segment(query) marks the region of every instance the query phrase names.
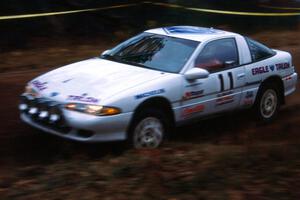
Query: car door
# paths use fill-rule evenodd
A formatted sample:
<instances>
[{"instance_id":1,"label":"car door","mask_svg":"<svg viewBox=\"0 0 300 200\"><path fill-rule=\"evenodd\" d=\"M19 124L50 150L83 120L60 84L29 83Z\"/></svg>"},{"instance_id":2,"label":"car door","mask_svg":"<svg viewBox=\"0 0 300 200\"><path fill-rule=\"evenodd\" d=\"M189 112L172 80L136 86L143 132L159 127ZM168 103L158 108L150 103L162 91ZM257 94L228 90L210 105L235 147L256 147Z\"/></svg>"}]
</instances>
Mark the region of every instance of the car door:
<instances>
[{"instance_id":1,"label":"car door","mask_svg":"<svg viewBox=\"0 0 300 200\"><path fill-rule=\"evenodd\" d=\"M223 39L217 39L206 44L194 61L194 67L196 67L208 70L210 73L209 78L193 80L193 81L184 80L181 117L183 120L215 113L234 109L238 107L240 102L242 89L245 84L245 70L243 66L240 67L238 47L235 38L225 38Z\"/></svg>"}]
</instances>

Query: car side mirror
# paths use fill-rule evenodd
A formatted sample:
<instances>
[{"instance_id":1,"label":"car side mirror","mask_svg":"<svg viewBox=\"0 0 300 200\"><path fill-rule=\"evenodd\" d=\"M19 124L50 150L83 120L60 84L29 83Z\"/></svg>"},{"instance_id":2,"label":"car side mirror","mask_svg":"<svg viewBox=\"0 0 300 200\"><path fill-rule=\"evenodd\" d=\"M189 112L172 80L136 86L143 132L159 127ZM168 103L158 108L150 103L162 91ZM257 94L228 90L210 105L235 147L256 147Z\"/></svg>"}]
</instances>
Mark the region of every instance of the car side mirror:
<instances>
[{"instance_id":1,"label":"car side mirror","mask_svg":"<svg viewBox=\"0 0 300 200\"><path fill-rule=\"evenodd\" d=\"M186 79L191 81L192 80L201 79L208 78L209 76L209 72L207 70L200 68L191 68L193 69L189 69L184 75Z\"/></svg>"},{"instance_id":2,"label":"car side mirror","mask_svg":"<svg viewBox=\"0 0 300 200\"><path fill-rule=\"evenodd\" d=\"M109 54L111 50L106 50L102 52L101 55L101 56Z\"/></svg>"}]
</instances>

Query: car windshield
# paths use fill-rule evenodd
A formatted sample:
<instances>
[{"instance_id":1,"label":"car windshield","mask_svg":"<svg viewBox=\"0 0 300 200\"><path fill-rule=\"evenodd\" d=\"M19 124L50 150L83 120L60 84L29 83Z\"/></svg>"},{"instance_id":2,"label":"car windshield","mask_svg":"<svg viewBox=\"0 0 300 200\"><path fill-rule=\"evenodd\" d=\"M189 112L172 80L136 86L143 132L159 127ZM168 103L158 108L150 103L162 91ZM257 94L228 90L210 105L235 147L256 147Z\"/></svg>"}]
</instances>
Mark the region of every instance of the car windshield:
<instances>
[{"instance_id":1,"label":"car windshield","mask_svg":"<svg viewBox=\"0 0 300 200\"><path fill-rule=\"evenodd\" d=\"M185 39L171 37L167 36L148 33L142 33L122 43L111 50L107 53L101 55L101 58L142 67L157 70L168 72L177 73L181 70L199 44L199 42Z\"/></svg>"}]
</instances>

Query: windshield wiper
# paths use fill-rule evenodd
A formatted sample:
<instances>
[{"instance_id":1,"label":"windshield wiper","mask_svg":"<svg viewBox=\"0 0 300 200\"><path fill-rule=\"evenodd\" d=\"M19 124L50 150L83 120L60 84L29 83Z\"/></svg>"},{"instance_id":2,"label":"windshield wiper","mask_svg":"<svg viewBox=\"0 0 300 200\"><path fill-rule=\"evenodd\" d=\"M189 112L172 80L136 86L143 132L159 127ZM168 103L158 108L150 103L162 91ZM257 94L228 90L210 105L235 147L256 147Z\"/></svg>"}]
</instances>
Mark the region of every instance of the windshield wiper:
<instances>
[{"instance_id":1,"label":"windshield wiper","mask_svg":"<svg viewBox=\"0 0 300 200\"><path fill-rule=\"evenodd\" d=\"M153 69L156 70L156 69L149 67L145 65L139 63L126 60L121 57L117 56L110 55L108 54L104 54L106 55L101 55L100 58L105 59L112 61L118 62L120 63L132 65L140 67L149 69Z\"/></svg>"},{"instance_id":2,"label":"windshield wiper","mask_svg":"<svg viewBox=\"0 0 300 200\"><path fill-rule=\"evenodd\" d=\"M148 56L152 56L156 53L154 52L149 52L147 53L143 53L133 54L129 54L122 56L122 60L124 58L132 58L137 57Z\"/></svg>"},{"instance_id":3,"label":"windshield wiper","mask_svg":"<svg viewBox=\"0 0 300 200\"><path fill-rule=\"evenodd\" d=\"M115 58L117 57L109 54L103 54L105 55L101 55L100 58L110 60L114 60L112 61L117 60L119 59Z\"/></svg>"},{"instance_id":4,"label":"windshield wiper","mask_svg":"<svg viewBox=\"0 0 300 200\"><path fill-rule=\"evenodd\" d=\"M154 69L152 68L147 66L136 62L129 61L122 59L120 61L126 64L138 66L143 68Z\"/></svg>"}]
</instances>

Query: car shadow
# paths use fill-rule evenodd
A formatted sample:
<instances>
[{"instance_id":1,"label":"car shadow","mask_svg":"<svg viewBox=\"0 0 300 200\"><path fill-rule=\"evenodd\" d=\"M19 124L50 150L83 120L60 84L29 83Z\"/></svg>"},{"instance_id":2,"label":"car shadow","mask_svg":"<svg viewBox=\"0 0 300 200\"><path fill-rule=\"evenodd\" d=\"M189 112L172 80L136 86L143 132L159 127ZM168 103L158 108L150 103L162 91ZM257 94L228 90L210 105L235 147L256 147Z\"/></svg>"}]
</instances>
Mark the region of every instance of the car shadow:
<instances>
[{"instance_id":1,"label":"car shadow","mask_svg":"<svg viewBox=\"0 0 300 200\"><path fill-rule=\"evenodd\" d=\"M75 159L79 158L92 160L93 159L100 159L111 154L114 158L120 156L126 152L128 148L124 142L83 143L63 139L33 128L27 125L20 123L15 136L2 141L2 146L0 149L0 164L1 160L5 163L14 163L20 165L49 164L61 160ZM237 129L248 121L248 116L242 117L236 113L224 116L208 119L191 124L176 128L176 130L170 139L171 143L204 143L208 142L215 143L223 139L225 135L233 137L238 133ZM166 146L170 146L167 142ZM236 123L239 124L237 128Z\"/></svg>"},{"instance_id":2,"label":"car shadow","mask_svg":"<svg viewBox=\"0 0 300 200\"><path fill-rule=\"evenodd\" d=\"M0 156L0 162L8 163L10 162L25 165L39 163L48 164L60 160L76 159L76 158L93 160L100 159L109 155L116 157L120 156L127 152L128 148L124 142L83 143L66 140L51 135L23 124L19 124L18 130L22 132L11 138L1 141ZM249 110L245 110L227 114L213 118L202 120L198 122L176 128L169 141L165 145L171 148L173 143L186 145L191 144L241 144L246 143L243 134L255 133L254 137L262 137L266 129L279 131L283 130L284 126L289 127L285 122L281 124L275 123L291 117L296 118L300 110L300 105L294 105L281 110L277 120L273 123L266 125L262 125L257 122ZM272 133L267 133L267 138L273 138ZM253 132L244 132L251 130Z\"/></svg>"},{"instance_id":3,"label":"car shadow","mask_svg":"<svg viewBox=\"0 0 300 200\"><path fill-rule=\"evenodd\" d=\"M40 164L48 164L53 162L57 160L65 160L78 158L89 159L98 159L108 155L118 156L125 152L127 146L122 142L116 142L94 143L81 143L67 140L50 135L44 132L24 125L23 130L26 131L26 134L20 134L15 137L7 139L1 142L4 146L0 147L0 162L9 163L20 163L25 165Z\"/></svg>"},{"instance_id":4,"label":"car shadow","mask_svg":"<svg viewBox=\"0 0 300 200\"><path fill-rule=\"evenodd\" d=\"M244 128L248 127L255 127L260 125L256 122L252 113L248 110L240 111L229 113L222 115L216 116L206 119L200 120L191 124L184 125L177 128L175 132L172 135L172 140L177 142L178 141L190 143L219 143L226 138L230 138L233 143L238 140L238 135Z\"/></svg>"}]
</instances>

